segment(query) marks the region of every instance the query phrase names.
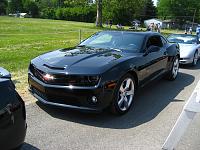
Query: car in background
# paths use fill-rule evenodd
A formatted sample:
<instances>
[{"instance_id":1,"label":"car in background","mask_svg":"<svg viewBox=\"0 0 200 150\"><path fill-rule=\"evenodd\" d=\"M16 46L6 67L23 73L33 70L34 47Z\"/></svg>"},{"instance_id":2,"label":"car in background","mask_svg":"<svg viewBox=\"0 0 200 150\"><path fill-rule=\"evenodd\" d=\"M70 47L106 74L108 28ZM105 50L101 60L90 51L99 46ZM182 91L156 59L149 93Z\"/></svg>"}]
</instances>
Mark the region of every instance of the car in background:
<instances>
[{"instance_id":1,"label":"car in background","mask_svg":"<svg viewBox=\"0 0 200 150\"><path fill-rule=\"evenodd\" d=\"M6 70L0 67L0 149L4 150L8 150L16 148L22 145L24 141L25 138L27 125L26 124L26 114L24 101L22 99L16 91L15 86L12 81L10 73Z\"/></svg>"},{"instance_id":2,"label":"car in background","mask_svg":"<svg viewBox=\"0 0 200 150\"><path fill-rule=\"evenodd\" d=\"M178 43L180 47L180 63L183 64L190 64L194 66L196 65L198 60L200 56L200 43L199 39L197 35L185 34L172 34L167 38L169 42L174 43Z\"/></svg>"},{"instance_id":3,"label":"car in background","mask_svg":"<svg viewBox=\"0 0 200 150\"><path fill-rule=\"evenodd\" d=\"M172 80L176 79L179 67L179 48L177 44L169 44L165 37L158 33L150 32L113 31L102 31L93 35L74 48L61 49L46 53L31 60L28 74L29 90L39 101L47 105L51 105L74 109L93 111L101 111L104 109L109 107L112 113L119 114L124 114L129 111L134 101L136 89L145 85L151 81L161 76L165 76L167 79Z\"/></svg>"}]
</instances>

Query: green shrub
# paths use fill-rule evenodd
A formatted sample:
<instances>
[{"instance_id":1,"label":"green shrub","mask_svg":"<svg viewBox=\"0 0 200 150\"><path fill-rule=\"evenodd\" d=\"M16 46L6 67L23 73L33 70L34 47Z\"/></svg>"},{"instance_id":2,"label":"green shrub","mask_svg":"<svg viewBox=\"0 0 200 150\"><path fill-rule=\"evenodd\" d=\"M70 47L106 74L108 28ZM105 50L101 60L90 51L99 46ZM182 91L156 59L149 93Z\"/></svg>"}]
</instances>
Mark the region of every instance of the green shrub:
<instances>
[{"instance_id":1,"label":"green shrub","mask_svg":"<svg viewBox=\"0 0 200 150\"><path fill-rule=\"evenodd\" d=\"M54 19L63 20L74 21L89 22L93 22L95 21L96 13L96 9L93 7L69 7L65 8L55 8L57 9L49 8L43 9L41 15L42 18Z\"/></svg>"}]
</instances>

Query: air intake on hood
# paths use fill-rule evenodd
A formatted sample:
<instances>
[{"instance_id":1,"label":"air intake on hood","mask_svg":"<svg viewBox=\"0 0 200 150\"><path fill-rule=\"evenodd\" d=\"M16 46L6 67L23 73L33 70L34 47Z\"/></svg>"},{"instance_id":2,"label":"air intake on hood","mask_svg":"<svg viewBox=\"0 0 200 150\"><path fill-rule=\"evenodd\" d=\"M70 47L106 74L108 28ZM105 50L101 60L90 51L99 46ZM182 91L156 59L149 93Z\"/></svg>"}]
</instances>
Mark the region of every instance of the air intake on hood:
<instances>
[{"instance_id":1,"label":"air intake on hood","mask_svg":"<svg viewBox=\"0 0 200 150\"><path fill-rule=\"evenodd\" d=\"M51 69L58 70L64 70L66 68L60 67L53 67L45 64L42 66L44 66Z\"/></svg>"}]
</instances>

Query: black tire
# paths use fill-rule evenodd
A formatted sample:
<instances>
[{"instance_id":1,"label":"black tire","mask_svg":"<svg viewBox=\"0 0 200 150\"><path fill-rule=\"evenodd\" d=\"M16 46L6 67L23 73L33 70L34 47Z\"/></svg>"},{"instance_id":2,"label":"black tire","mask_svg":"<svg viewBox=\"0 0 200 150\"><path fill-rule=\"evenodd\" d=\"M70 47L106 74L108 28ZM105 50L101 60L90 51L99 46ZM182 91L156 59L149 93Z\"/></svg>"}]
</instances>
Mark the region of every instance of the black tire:
<instances>
[{"instance_id":1,"label":"black tire","mask_svg":"<svg viewBox=\"0 0 200 150\"><path fill-rule=\"evenodd\" d=\"M197 50L194 54L193 61L191 65L194 66L196 66L198 61L198 54Z\"/></svg>"},{"instance_id":2,"label":"black tire","mask_svg":"<svg viewBox=\"0 0 200 150\"><path fill-rule=\"evenodd\" d=\"M176 79L178 75L179 65L179 58L180 57L176 56L173 61L172 66L169 72L165 77L167 80L172 81Z\"/></svg>"},{"instance_id":3,"label":"black tire","mask_svg":"<svg viewBox=\"0 0 200 150\"><path fill-rule=\"evenodd\" d=\"M113 100L110 108L111 112L112 113L118 115L122 115L128 112L132 105L134 101L135 94L136 88L135 80L133 76L131 74L127 74L124 76L119 80L114 92ZM126 88L126 84L127 85L129 84L128 88ZM124 92L121 91L123 90ZM130 81L130 85L129 83ZM123 88L124 86L124 90ZM124 110L123 108L124 106ZM128 95L129 94L131 95Z\"/></svg>"},{"instance_id":4,"label":"black tire","mask_svg":"<svg viewBox=\"0 0 200 150\"><path fill-rule=\"evenodd\" d=\"M17 147L12 150L22 150L23 144L22 144Z\"/></svg>"}]
</instances>

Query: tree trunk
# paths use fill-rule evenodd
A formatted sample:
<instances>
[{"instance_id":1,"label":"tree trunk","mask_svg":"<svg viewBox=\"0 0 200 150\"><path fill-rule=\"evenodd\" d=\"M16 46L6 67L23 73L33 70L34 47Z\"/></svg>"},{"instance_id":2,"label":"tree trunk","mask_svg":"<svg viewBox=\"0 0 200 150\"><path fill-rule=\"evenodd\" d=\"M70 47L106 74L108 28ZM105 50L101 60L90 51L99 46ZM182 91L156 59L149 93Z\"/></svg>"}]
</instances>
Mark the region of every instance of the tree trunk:
<instances>
[{"instance_id":1,"label":"tree trunk","mask_svg":"<svg viewBox=\"0 0 200 150\"><path fill-rule=\"evenodd\" d=\"M97 10L96 23L97 28L98 27L102 27L102 0L97 0Z\"/></svg>"}]
</instances>

